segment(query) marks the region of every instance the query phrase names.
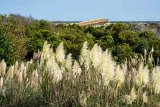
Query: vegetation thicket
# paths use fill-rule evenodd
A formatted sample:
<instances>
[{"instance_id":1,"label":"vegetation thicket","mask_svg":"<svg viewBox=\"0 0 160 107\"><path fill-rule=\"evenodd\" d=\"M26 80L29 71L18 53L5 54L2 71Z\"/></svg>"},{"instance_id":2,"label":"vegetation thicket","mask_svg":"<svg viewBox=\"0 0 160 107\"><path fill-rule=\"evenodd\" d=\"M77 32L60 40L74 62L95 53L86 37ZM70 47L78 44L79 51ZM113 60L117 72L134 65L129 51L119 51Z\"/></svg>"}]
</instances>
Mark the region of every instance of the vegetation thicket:
<instances>
[{"instance_id":1,"label":"vegetation thicket","mask_svg":"<svg viewBox=\"0 0 160 107\"><path fill-rule=\"evenodd\" d=\"M4 60L1 61L0 66L0 106L27 107L36 107L40 106L49 107L104 107L115 107L119 106L132 107L155 107L159 106L160 102L160 66L156 66L150 69L146 63L147 59L153 65L153 49L151 50L149 55L145 54L144 57L139 57L131 58L131 60L121 64L116 63L113 59L111 53L107 49L103 51L101 47L96 43L91 50L88 46L88 42L84 42L84 43L79 56L78 59L73 58L71 53L67 54L64 49L63 42L60 43L54 51L50 44L46 41L43 46L42 51L34 55L34 59L26 62L17 62L13 65L8 68Z\"/></svg>"},{"instance_id":2,"label":"vegetation thicket","mask_svg":"<svg viewBox=\"0 0 160 107\"><path fill-rule=\"evenodd\" d=\"M33 58L33 53L37 51L42 49L43 44L46 40L50 43L53 48L57 47L59 43L63 41L65 48L66 53L72 53L72 54L74 58L78 58L83 42L86 41L89 43L89 47L92 48L94 43L98 43L102 48L103 50L107 49L112 52L113 58L116 61L120 63L124 62L127 59L131 59L129 58L134 57L135 54L140 55L144 54L144 49L146 49L147 53L153 47L155 51L154 52L153 56L156 61L160 56L160 38L157 33L151 31L154 31L152 30L146 29L146 30L141 28L137 29L137 26L131 23L132 24L128 23L127 24L119 22L119 23L108 25L110 26L104 27L96 27L96 28L89 26L83 26L74 25L76 24L70 25L60 24L56 25L52 22L51 22L44 20L35 20L34 18L30 17L24 17L20 15L9 14L11 15L0 15L0 29L2 29L5 34L6 41L9 41L9 45L13 51L12 55L9 51L10 60L9 60L5 57L2 55L1 59L5 59L5 60L9 65L17 60L21 61L26 60ZM153 28L153 25L158 27L160 27L156 24L150 24L149 28ZM5 52L7 56L7 54L9 52Z\"/></svg>"},{"instance_id":3,"label":"vegetation thicket","mask_svg":"<svg viewBox=\"0 0 160 107\"><path fill-rule=\"evenodd\" d=\"M149 29L137 29L137 26L130 24L121 23L121 22L104 27L79 26L75 24L70 25L60 24L56 25L52 22L44 20L36 20L31 17L25 17L18 15L10 14L12 15L0 15L0 94L0 106L17 107L35 107L39 106L70 107L115 107L119 106L132 107L155 107L160 106L160 68L159 64L160 50L160 38L158 34ZM151 24L152 27L159 26L155 24Z\"/></svg>"}]
</instances>

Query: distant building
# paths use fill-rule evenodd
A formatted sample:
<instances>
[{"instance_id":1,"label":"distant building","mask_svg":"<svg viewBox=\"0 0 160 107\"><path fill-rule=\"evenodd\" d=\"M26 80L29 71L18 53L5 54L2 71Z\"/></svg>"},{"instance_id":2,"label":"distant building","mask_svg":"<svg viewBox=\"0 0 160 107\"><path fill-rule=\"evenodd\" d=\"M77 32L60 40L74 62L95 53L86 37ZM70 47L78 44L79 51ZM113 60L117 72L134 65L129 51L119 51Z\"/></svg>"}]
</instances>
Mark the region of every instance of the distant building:
<instances>
[{"instance_id":1,"label":"distant building","mask_svg":"<svg viewBox=\"0 0 160 107\"><path fill-rule=\"evenodd\" d=\"M91 26L95 27L104 26L109 23L109 20L107 19L98 19L94 20L91 20L83 22L76 23L80 26Z\"/></svg>"}]
</instances>

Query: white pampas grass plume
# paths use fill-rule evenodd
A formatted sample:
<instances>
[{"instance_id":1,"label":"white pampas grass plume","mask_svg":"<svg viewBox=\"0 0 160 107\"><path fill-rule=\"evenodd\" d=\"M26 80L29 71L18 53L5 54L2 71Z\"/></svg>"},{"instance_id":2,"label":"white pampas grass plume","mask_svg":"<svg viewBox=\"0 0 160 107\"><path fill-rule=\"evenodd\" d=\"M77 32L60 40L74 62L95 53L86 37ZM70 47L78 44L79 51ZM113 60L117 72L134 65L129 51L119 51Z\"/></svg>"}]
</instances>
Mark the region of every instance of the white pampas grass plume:
<instances>
[{"instance_id":1,"label":"white pampas grass plume","mask_svg":"<svg viewBox=\"0 0 160 107\"><path fill-rule=\"evenodd\" d=\"M50 43L49 45L47 41L45 41L43 46L42 51L44 59L46 59L50 49Z\"/></svg>"},{"instance_id":2,"label":"white pampas grass plume","mask_svg":"<svg viewBox=\"0 0 160 107\"><path fill-rule=\"evenodd\" d=\"M59 65L55 65L54 76L54 81L56 82L60 82L58 81L62 80L62 72L58 66Z\"/></svg>"},{"instance_id":3,"label":"white pampas grass plume","mask_svg":"<svg viewBox=\"0 0 160 107\"><path fill-rule=\"evenodd\" d=\"M5 78L9 79L12 79L14 75L14 66L10 66L8 72L7 73L7 77Z\"/></svg>"},{"instance_id":4,"label":"white pampas grass plume","mask_svg":"<svg viewBox=\"0 0 160 107\"><path fill-rule=\"evenodd\" d=\"M4 60L2 60L0 64L0 74L4 75L6 72L6 64Z\"/></svg>"},{"instance_id":5,"label":"white pampas grass plume","mask_svg":"<svg viewBox=\"0 0 160 107\"><path fill-rule=\"evenodd\" d=\"M91 50L90 54L90 58L93 65L96 70L100 65L102 60L102 50L100 46L97 45L99 44L95 44Z\"/></svg>"},{"instance_id":6,"label":"white pampas grass plume","mask_svg":"<svg viewBox=\"0 0 160 107\"><path fill-rule=\"evenodd\" d=\"M125 99L127 104L131 104L135 101L137 97L134 87L131 89L131 91L129 95L125 95Z\"/></svg>"},{"instance_id":7,"label":"white pampas grass plume","mask_svg":"<svg viewBox=\"0 0 160 107\"><path fill-rule=\"evenodd\" d=\"M124 99L127 104L132 104L132 101L130 95L125 95L124 97L126 98Z\"/></svg>"},{"instance_id":8,"label":"white pampas grass plume","mask_svg":"<svg viewBox=\"0 0 160 107\"><path fill-rule=\"evenodd\" d=\"M72 73L73 71L73 76L75 79L78 75L79 77L81 73L81 69L78 62L75 60L74 63Z\"/></svg>"},{"instance_id":9,"label":"white pampas grass plume","mask_svg":"<svg viewBox=\"0 0 160 107\"><path fill-rule=\"evenodd\" d=\"M149 58L148 59L151 64L153 61L153 55L154 49L153 46L149 54Z\"/></svg>"},{"instance_id":10,"label":"white pampas grass plume","mask_svg":"<svg viewBox=\"0 0 160 107\"><path fill-rule=\"evenodd\" d=\"M50 66L50 70L49 74L52 79L53 84L54 83L58 83L61 79L62 81L62 76L63 72L62 71L59 67L57 63L53 63L52 66L51 68Z\"/></svg>"},{"instance_id":11,"label":"white pampas grass plume","mask_svg":"<svg viewBox=\"0 0 160 107\"><path fill-rule=\"evenodd\" d=\"M2 89L4 82L4 78L2 76L0 79L0 89Z\"/></svg>"},{"instance_id":12,"label":"white pampas grass plume","mask_svg":"<svg viewBox=\"0 0 160 107\"><path fill-rule=\"evenodd\" d=\"M134 100L136 100L137 96L134 88L134 86L131 90L130 96L133 103Z\"/></svg>"},{"instance_id":13,"label":"white pampas grass plume","mask_svg":"<svg viewBox=\"0 0 160 107\"><path fill-rule=\"evenodd\" d=\"M65 67L67 71L71 72L72 68L72 54L70 52L67 56L67 59L65 61Z\"/></svg>"},{"instance_id":14,"label":"white pampas grass plume","mask_svg":"<svg viewBox=\"0 0 160 107\"><path fill-rule=\"evenodd\" d=\"M83 107L86 107L87 105L87 96L85 92L83 90L82 92L79 96L80 105Z\"/></svg>"},{"instance_id":15,"label":"white pampas grass plume","mask_svg":"<svg viewBox=\"0 0 160 107\"><path fill-rule=\"evenodd\" d=\"M127 74L127 70L128 70L127 66L127 62L126 60L124 64L122 64L122 69L125 75Z\"/></svg>"},{"instance_id":16,"label":"white pampas grass plume","mask_svg":"<svg viewBox=\"0 0 160 107\"><path fill-rule=\"evenodd\" d=\"M16 72L18 69L19 64L18 61L16 61L14 69L15 69Z\"/></svg>"},{"instance_id":17,"label":"white pampas grass plume","mask_svg":"<svg viewBox=\"0 0 160 107\"><path fill-rule=\"evenodd\" d=\"M86 40L83 44L83 45L80 56L80 65L82 65L84 63L85 59L88 55L89 54L88 51L88 42Z\"/></svg>"},{"instance_id":18,"label":"white pampas grass plume","mask_svg":"<svg viewBox=\"0 0 160 107\"><path fill-rule=\"evenodd\" d=\"M39 77L38 74L37 69L32 72L31 81L31 86L37 88L39 83L38 82Z\"/></svg>"},{"instance_id":19,"label":"white pampas grass plume","mask_svg":"<svg viewBox=\"0 0 160 107\"><path fill-rule=\"evenodd\" d=\"M147 84L149 81L149 71L147 66L144 67L144 65L142 61L139 66L138 72L136 76L135 77L135 82L138 86L142 86Z\"/></svg>"},{"instance_id":20,"label":"white pampas grass plume","mask_svg":"<svg viewBox=\"0 0 160 107\"><path fill-rule=\"evenodd\" d=\"M52 49L52 47L49 52L49 56L48 54L49 58L48 61L49 59L51 63L54 63L55 61L55 54Z\"/></svg>"},{"instance_id":21,"label":"white pampas grass plume","mask_svg":"<svg viewBox=\"0 0 160 107\"><path fill-rule=\"evenodd\" d=\"M18 82L21 83L23 82L23 72L21 71L19 71L18 76Z\"/></svg>"},{"instance_id":22,"label":"white pampas grass plume","mask_svg":"<svg viewBox=\"0 0 160 107\"><path fill-rule=\"evenodd\" d=\"M52 48L50 48L50 44L47 43L47 41L45 41L43 47L41 55L40 63L40 67L43 65L44 61L51 59L50 58L50 56L53 56L51 55L53 52Z\"/></svg>"},{"instance_id":23,"label":"white pampas grass plume","mask_svg":"<svg viewBox=\"0 0 160 107\"><path fill-rule=\"evenodd\" d=\"M44 65L44 61L46 61L45 64L45 70L49 72L49 74L52 79L53 83L60 81L62 78L62 71L59 67L55 60L55 55L52 49L51 47L50 49L50 45L46 42L45 41L43 48L41 58L40 64L41 68L43 63ZM60 48L63 47L63 43L62 46L61 44L57 50L57 53L55 54L61 54L59 55L62 56L64 55L61 55L63 52L61 52ZM58 58L61 60L59 56Z\"/></svg>"},{"instance_id":24,"label":"white pampas grass plume","mask_svg":"<svg viewBox=\"0 0 160 107\"><path fill-rule=\"evenodd\" d=\"M123 69L121 69L119 65L117 65L115 73L115 77L114 81L118 83L117 84L118 87L121 86L122 82L123 84L125 80L125 75Z\"/></svg>"},{"instance_id":25,"label":"white pampas grass plume","mask_svg":"<svg viewBox=\"0 0 160 107\"><path fill-rule=\"evenodd\" d=\"M152 79L153 81L154 92L158 94L160 93L160 66L156 67L153 69Z\"/></svg>"},{"instance_id":26,"label":"white pampas grass plume","mask_svg":"<svg viewBox=\"0 0 160 107\"><path fill-rule=\"evenodd\" d=\"M30 63L31 65L33 63L33 59L29 60L31 61L27 61L26 65L27 69Z\"/></svg>"},{"instance_id":27,"label":"white pampas grass plume","mask_svg":"<svg viewBox=\"0 0 160 107\"><path fill-rule=\"evenodd\" d=\"M25 65L24 66L24 62L23 61L18 69L16 67L15 72L15 73L17 77L18 82L21 83L22 83L24 78L26 78L27 72L26 74L27 70L27 69ZM19 65L14 65L17 66ZM17 64L18 64L18 63L17 62Z\"/></svg>"},{"instance_id":28,"label":"white pampas grass plume","mask_svg":"<svg viewBox=\"0 0 160 107\"><path fill-rule=\"evenodd\" d=\"M56 57L57 61L63 64L63 63L65 59L65 53L63 43L62 41L56 49Z\"/></svg>"},{"instance_id":29,"label":"white pampas grass plume","mask_svg":"<svg viewBox=\"0 0 160 107\"><path fill-rule=\"evenodd\" d=\"M90 59L90 50L88 48L88 43L86 40L83 44L83 45L80 56L80 65L83 65L84 64L85 69L88 70L89 69Z\"/></svg>"},{"instance_id":30,"label":"white pampas grass plume","mask_svg":"<svg viewBox=\"0 0 160 107\"><path fill-rule=\"evenodd\" d=\"M22 72L22 77L25 78L26 78L27 72L27 68L23 62L22 62L20 66L19 71Z\"/></svg>"},{"instance_id":31,"label":"white pampas grass plume","mask_svg":"<svg viewBox=\"0 0 160 107\"><path fill-rule=\"evenodd\" d=\"M47 70L51 71L55 68L52 67L54 67L54 63L56 63L55 60L55 55L52 51L51 49L48 56L48 57L46 61L46 65L45 66Z\"/></svg>"},{"instance_id":32,"label":"white pampas grass plume","mask_svg":"<svg viewBox=\"0 0 160 107\"><path fill-rule=\"evenodd\" d=\"M148 98L145 91L142 96L143 103L147 103L148 102Z\"/></svg>"},{"instance_id":33,"label":"white pampas grass plume","mask_svg":"<svg viewBox=\"0 0 160 107\"><path fill-rule=\"evenodd\" d=\"M105 86L107 86L111 80L113 80L115 73L115 64L112 60L112 57L110 53L109 54L107 49L104 53L103 51L102 58L102 62L100 67L101 71L102 78Z\"/></svg>"}]
</instances>

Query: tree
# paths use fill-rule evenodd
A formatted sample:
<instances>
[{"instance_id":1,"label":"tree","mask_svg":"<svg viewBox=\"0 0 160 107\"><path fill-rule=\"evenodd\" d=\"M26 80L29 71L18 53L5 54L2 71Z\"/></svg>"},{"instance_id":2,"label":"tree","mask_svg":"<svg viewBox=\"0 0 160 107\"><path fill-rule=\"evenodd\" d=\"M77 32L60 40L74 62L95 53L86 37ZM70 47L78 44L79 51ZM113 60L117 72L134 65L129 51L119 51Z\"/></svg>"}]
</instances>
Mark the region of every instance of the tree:
<instances>
[{"instance_id":1,"label":"tree","mask_svg":"<svg viewBox=\"0 0 160 107\"><path fill-rule=\"evenodd\" d=\"M14 59L13 56L13 50L10 45L10 40L6 33L4 29L0 28L0 60L3 60L3 58L8 65L13 64Z\"/></svg>"},{"instance_id":2,"label":"tree","mask_svg":"<svg viewBox=\"0 0 160 107\"><path fill-rule=\"evenodd\" d=\"M98 40L97 39L98 45L99 43L102 48L104 51L107 47L108 48L112 50L114 46L114 40L112 36L111 35L107 35L102 37Z\"/></svg>"},{"instance_id":3,"label":"tree","mask_svg":"<svg viewBox=\"0 0 160 107\"><path fill-rule=\"evenodd\" d=\"M148 31L144 31L140 33L140 37L142 38L151 39L155 36L154 35L152 31L150 31L146 30Z\"/></svg>"},{"instance_id":4,"label":"tree","mask_svg":"<svg viewBox=\"0 0 160 107\"><path fill-rule=\"evenodd\" d=\"M133 55L133 51L131 47L127 44L119 44L121 45L117 45L115 48L112 53L114 57L114 59L120 63L123 63L125 60L130 59Z\"/></svg>"},{"instance_id":5,"label":"tree","mask_svg":"<svg viewBox=\"0 0 160 107\"><path fill-rule=\"evenodd\" d=\"M119 42L122 43L127 43L128 44L134 49L137 47L140 40L138 33L134 32L135 31L125 30L127 31L123 31L119 33L119 37L117 38L119 38Z\"/></svg>"},{"instance_id":6,"label":"tree","mask_svg":"<svg viewBox=\"0 0 160 107\"><path fill-rule=\"evenodd\" d=\"M118 23L117 23L111 27L111 33L116 43L119 43L119 38L118 40L119 33L122 33L120 32L128 30L128 25L120 22Z\"/></svg>"}]
</instances>

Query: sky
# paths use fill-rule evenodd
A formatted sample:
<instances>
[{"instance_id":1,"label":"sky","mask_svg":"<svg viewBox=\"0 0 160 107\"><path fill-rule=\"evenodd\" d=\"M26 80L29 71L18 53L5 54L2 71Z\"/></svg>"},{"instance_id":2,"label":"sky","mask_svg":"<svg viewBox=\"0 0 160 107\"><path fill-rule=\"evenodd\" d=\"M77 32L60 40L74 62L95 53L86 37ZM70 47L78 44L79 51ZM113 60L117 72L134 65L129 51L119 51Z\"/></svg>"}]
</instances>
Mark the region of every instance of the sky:
<instances>
[{"instance_id":1,"label":"sky","mask_svg":"<svg viewBox=\"0 0 160 107\"><path fill-rule=\"evenodd\" d=\"M100 18L108 19L111 21L160 21L160 0L0 0L0 14L19 14L25 16L31 16L34 18L39 19L43 19L53 21L82 21Z\"/></svg>"}]
</instances>

